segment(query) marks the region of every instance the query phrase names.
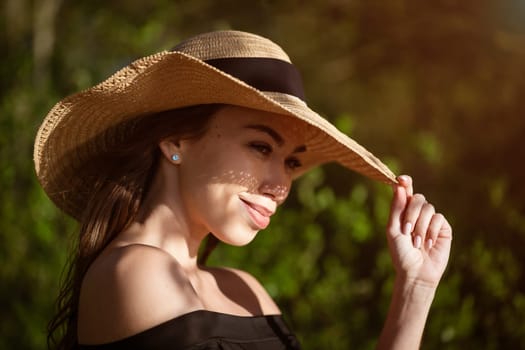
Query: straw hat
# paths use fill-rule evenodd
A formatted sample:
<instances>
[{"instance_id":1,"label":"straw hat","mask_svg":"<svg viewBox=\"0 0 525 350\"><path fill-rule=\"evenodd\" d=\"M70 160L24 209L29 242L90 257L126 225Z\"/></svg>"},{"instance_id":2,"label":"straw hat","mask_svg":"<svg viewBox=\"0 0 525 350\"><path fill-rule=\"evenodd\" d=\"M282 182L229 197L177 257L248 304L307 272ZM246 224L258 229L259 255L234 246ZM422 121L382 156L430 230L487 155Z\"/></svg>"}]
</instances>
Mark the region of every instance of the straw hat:
<instances>
[{"instance_id":1,"label":"straw hat","mask_svg":"<svg viewBox=\"0 0 525 350\"><path fill-rule=\"evenodd\" d=\"M253 34L236 31L217 31L196 36L185 41L170 51L165 51L136 60L101 83L89 89L67 97L55 105L45 118L37 134L34 149L34 158L37 176L43 188L56 205L70 215L78 219L86 205L93 178L83 177L81 170L90 159L107 151L112 135L106 135L109 129L143 115L194 105L215 103L235 105L275 113L304 122L308 131L306 159L302 159L304 171L320 164L333 161L373 179L388 183L396 182L394 174L379 160L359 144L335 128L332 124L312 110L305 103L300 76L287 55L279 46L267 39Z\"/></svg>"}]
</instances>

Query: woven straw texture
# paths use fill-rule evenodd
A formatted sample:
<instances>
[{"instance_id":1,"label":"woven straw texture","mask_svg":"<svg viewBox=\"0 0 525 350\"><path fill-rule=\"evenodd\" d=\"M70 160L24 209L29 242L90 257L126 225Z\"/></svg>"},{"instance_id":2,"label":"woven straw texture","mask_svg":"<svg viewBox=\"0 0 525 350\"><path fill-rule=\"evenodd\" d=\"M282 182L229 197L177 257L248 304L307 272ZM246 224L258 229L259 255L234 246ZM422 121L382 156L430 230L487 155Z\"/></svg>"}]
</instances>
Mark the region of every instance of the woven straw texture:
<instances>
[{"instance_id":1,"label":"woven straw texture","mask_svg":"<svg viewBox=\"0 0 525 350\"><path fill-rule=\"evenodd\" d=\"M289 58L281 48L269 40L253 34L234 31L221 31L199 35L182 43L171 52L165 51L137 60L94 87L65 98L54 106L44 120L36 136L34 158L37 176L45 191L57 206L73 217L80 218L94 180L82 174L81 170L94 157L107 151L118 140L126 137L125 128L120 128L118 133L108 131L138 117L166 110L201 104L217 103L234 105L281 114L285 117L297 119L307 132L307 150L303 164L303 172L319 164L335 161L346 167L373 179L387 183L396 183L395 175L379 160L359 144L338 130L329 122L307 107L305 103L297 97L282 93L259 91L234 77L207 64L202 60L230 57L266 57L290 62Z\"/></svg>"}]
</instances>

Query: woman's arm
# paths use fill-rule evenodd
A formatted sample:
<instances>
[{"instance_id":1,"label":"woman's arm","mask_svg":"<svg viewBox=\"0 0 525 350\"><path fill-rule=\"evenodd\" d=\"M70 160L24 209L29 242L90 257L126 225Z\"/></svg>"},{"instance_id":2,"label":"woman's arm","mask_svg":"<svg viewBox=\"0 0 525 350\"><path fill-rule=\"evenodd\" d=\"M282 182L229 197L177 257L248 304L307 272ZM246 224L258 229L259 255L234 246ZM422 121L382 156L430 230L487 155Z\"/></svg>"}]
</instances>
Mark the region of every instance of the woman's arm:
<instances>
[{"instance_id":1,"label":"woman's arm","mask_svg":"<svg viewBox=\"0 0 525 350\"><path fill-rule=\"evenodd\" d=\"M421 194L413 194L411 177L406 176L399 176L399 185L395 185L389 222L387 228L387 237L389 248L396 271L396 276L391 303L385 324L378 343L378 349L400 349L407 350L419 348L427 316L439 281L446 267L450 251L452 236L451 227L443 215L436 213L434 208Z\"/></svg>"}]
</instances>

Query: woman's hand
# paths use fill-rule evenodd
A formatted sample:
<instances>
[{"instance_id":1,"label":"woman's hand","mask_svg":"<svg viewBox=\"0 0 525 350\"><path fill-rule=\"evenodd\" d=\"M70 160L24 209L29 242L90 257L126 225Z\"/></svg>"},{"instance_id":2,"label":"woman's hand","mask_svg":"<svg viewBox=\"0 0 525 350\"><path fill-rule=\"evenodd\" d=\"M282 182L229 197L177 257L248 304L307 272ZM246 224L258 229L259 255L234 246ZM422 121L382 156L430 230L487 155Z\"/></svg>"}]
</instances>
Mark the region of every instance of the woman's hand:
<instances>
[{"instance_id":1,"label":"woman's hand","mask_svg":"<svg viewBox=\"0 0 525 350\"><path fill-rule=\"evenodd\" d=\"M394 193L387 230L387 237L390 251L397 273L394 285L392 299L386 321L377 346L378 349L398 350L406 350L419 349L423 331L436 288L448 262L452 237L451 227L443 215L436 213L434 207L420 194L413 194L412 180L408 175L398 177L398 184L394 186Z\"/></svg>"},{"instance_id":2,"label":"woman's hand","mask_svg":"<svg viewBox=\"0 0 525 350\"><path fill-rule=\"evenodd\" d=\"M451 247L452 233L451 227L443 215L436 212L432 204L428 203L422 194L413 194L412 180L408 175L398 176L398 184L394 186L394 194L392 202L390 217L387 228L387 237L391 255L398 275L406 282L436 288L447 264Z\"/></svg>"}]
</instances>

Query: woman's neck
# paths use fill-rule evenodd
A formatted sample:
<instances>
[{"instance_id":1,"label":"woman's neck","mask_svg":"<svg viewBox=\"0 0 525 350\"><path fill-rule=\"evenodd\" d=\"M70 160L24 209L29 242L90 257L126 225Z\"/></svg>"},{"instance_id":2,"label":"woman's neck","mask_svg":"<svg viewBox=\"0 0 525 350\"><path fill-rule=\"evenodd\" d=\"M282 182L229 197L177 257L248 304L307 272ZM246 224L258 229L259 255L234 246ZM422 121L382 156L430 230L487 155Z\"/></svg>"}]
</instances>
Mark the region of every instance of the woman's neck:
<instances>
[{"instance_id":1,"label":"woman's neck","mask_svg":"<svg viewBox=\"0 0 525 350\"><path fill-rule=\"evenodd\" d=\"M159 171L142 203L136 219L128 228L119 235L119 239L123 242L145 244L154 246L167 252L173 256L181 266L189 272L197 268L197 258L200 245L208 233L204 227L191 222L181 202L176 179L172 174L169 181L162 175L163 171Z\"/></svg>"}]
</instances>

